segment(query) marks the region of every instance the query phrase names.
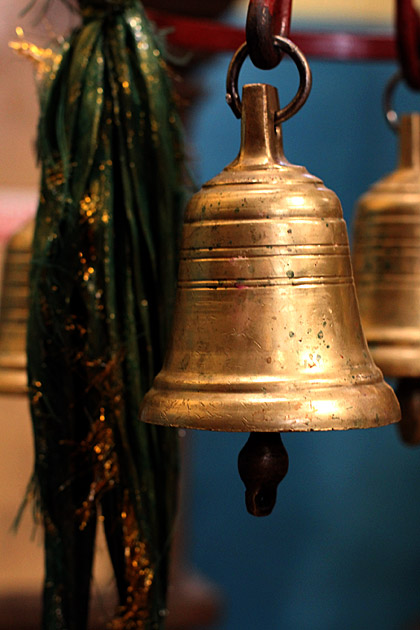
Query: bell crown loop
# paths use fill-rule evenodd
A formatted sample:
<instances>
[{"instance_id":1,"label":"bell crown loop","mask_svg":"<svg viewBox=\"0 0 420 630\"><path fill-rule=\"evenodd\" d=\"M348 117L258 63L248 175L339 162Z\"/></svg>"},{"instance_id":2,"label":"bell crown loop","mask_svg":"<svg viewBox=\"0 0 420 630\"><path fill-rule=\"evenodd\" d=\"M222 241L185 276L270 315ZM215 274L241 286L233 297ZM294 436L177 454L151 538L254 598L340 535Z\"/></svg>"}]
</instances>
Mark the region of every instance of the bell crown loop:
<instances>
[{"instance_id":1,"label":"bell crown loop","mask_svg":"<svg viewBox=\"0 0 420 630\"><path fill-rule=\"evenodd\" d=\"M279 36L274 36L273 41L274 45L290 56L295 63L299 73L300 81L298 90L295 96L289 104L275 112L274 120L274 124L277 125L287 120L297 113L305 103L310 93L312 85L312 74L306 58L299 48L289 39ZM228 104L237 118L241 118L242 112L242 104L239 96L238 87L238 79L241 68L248 54L248 46L246 42L239 47L235 53L229 65L226 82L226 100Z\"/></svg>"},{"instance_id":2,"label":"bell crown loop","mask_svg":"<svg viewBox=\"0 0 420 630\"><path fill-rule=\"evenodd\" d=\"M301 187L308 191L307 185L314 185L323 191L324 200L328 198L327 209L323 203L319 207L320 211L328 216L333 212L341 217L341 206L338 199L334 193L325 187L321 179L309 173L304 166L292 164L286 158L283 150L282 125L276 125L275 117L280 108L277 88L271 85L260 83L243 85L243 99L241 121L241 142L238 156L217 175L203 185L203 191L214 186L251 184L250 192L255 189L255 185L260 184L271 187L276 186L288 186L290 190L295 189L297 196L301 199ZM299 204L295 203L295 210L299 213ZM190 208L194 204L193 199Z\"/></svg>"},{"instance_id":3,"label":"bell crown loop","mask_svg":"<svg viewBox=\"0 0 420 630\"><path fill-rule=\"evenodd\" d=\"M356 206L364 208L365 200L368 199L369 215L376 208L377 215L384 212L388 216L392 213L395 219L397 214L404 209L403 214L413 214L418 216L419 193L420 149L420 112L410 112L397 117L397 124L396 130L398 141L398 163L395 169L374 183L360 198ZM409 199L406 195L411 193L415 194L415 199ZM371 206L372 199L375 198L375 203ZM361 216L365 217L363 209ZM392 200L388 195L393 195Z\"/></svg>"},{"instance_id":4,"label":"bell crown loop","mask_svg":"<svg viewBox=\"0 0 420 630\"><path fill-rule=\"evenodd\" d=\"M275 125L275 115L279 108L279 100L277 90L274 86L263 84L246 84L243 89L243 101L241 127L241 144L239 153L236 159L225 169L246 170L252 169L253 171L264 168L289 164L286 159L283 152L281 127Z\"/></svg>"},{"instance_id":5,"label":"bell crown loop","mask_svg":"<svg viewBox=\"0 0 420 630\"><path fill-rule=\"evenodd\" d=\"M399 168L401 168L420 170L420 113L414 112L416 113L404 114L402 115L399 129L400 139L400 145Z\"/></svg>"}]
</instances>

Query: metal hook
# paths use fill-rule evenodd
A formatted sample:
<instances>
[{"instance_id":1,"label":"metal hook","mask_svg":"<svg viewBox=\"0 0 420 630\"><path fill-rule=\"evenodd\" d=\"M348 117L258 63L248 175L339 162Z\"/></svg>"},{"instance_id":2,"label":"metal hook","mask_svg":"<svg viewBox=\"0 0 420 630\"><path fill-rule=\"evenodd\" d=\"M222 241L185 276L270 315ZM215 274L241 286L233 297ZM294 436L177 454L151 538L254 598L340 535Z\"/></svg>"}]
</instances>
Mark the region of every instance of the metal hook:
<instances>
[{"instance_id":1,"label":"metal hook","mask_svg":"<svg viewBox=\"0 0 420 630\"><path fill-rule=\"evenodd\" d=\"M415 90L420 90L420 16L413 4L413 0L396 0L396 33L397 43L402 73L405 80L410 87Z\"/></svg>"},{"instance_id":2,"label":"metal hook","mask_svg":"<svg viewBox=\"0 0 420 630\"><path fill-rule=\"evenodd\" d=\"M289 36L291 16L291 10L292 0L250 0L247 16L246 27L246 38L250 58L254 65L261 69L271 69L278 65L282 57L281 51L273 45L273 37L277 35L286 38Z\"/></svg>"}]
</instances>

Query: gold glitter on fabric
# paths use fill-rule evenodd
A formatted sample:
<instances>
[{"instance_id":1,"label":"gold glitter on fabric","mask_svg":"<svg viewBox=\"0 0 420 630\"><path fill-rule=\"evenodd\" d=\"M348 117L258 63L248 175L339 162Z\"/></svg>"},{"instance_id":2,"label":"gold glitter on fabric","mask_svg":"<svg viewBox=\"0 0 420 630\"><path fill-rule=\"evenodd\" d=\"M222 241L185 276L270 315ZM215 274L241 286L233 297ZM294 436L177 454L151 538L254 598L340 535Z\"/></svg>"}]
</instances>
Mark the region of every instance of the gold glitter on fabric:
<instances>
[{"instance_id":1,"label":"gold glitter on fabric","mask_svg":"<svg viewBox=\"0 0 420 630\"><path fill-rule=\"evenodd\" d=\"M91 431L85 440L81 441L80 448L91 460L90 464L93 472L93 480L90 485L89 493L82 505L77 511L77 515L80 520L79 528L83 531L94 513L95 513L101 498L104 494L118 482L119 478L118 460L115 448L115 443L112 429L105 422L105 410L101 407L99 418L94 424Z\"/></svg>"},{"instance_id":2,"label":"gold glitter on fabric","mask_svg":"<svg viewBox=\"0 0 420 630\"><path fill-rule=\"evenodd\" d=\"M47 48L43 48L27 41L24 36L24 30L20 27L16 27L16 33L19 39L16 41L9 42L9 47L32 61L36 69L36 79L41 82L44 77L49 76L49 80L54 80L58 69L62 60L62 51L58 52L49 47Z\"/></svg>"},{"instance_id":3,"label":"gold glitter on fabric","mask_svg":"<svg viewBox=\"0 0 420 630\"><path fill-rule=\"evenodd\" d=\"M117 611L115 617L109 625L107 630L145 630L149 628L150 592L154 578L154 572L151 565L147 544L142 540L131 502L126 494L124 500L124 509L120 514L124 540L125 575L128 584L126 602Z\"/></svg>"},{"instance_id":4,"label":"gold glitter on fabric","mask_svg":"<svg viewBox=\"0 0 420 630\"><path fill-rule=\"evenodd\" d=\"M28 358L29 388L36 449L35 473L40 493L46 544L45 616L48 628L85 628L96 520L102 520L113 563L121 605L110 627L114 630L163 630L170 541L176 504L177 464L177 432L141 423L138 417L141 401L163 359L176 285L176 254L184 202L182 145L171 86L150 24L137 0L78 0L82 15L81 22L58 52L26 43L19 29L14 49L36 63L41 109L37 147L42 168L40 202L36 222L31 273L30 314L28 324Z\"/></svg>"}]
</instances>

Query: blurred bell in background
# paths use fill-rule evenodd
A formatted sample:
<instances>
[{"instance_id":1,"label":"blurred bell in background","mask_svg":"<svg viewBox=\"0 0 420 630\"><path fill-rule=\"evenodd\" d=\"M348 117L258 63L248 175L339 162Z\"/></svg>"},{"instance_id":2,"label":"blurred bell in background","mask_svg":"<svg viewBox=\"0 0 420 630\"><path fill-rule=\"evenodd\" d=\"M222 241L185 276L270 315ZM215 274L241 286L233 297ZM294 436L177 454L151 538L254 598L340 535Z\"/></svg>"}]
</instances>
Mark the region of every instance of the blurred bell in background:
<instances>
[{"instance_id":1,"label":"blurred bell in background","mask_svg":"<svg viewBox=\"0 0 420 630\"><path fill-rule=\"evenodd\" d=\"M289 434L283 438L291 460L288 475L279 488L276 508L268 519L253 519L243 508L243 487L236 470L236 459L243 442L243 435L190 431L189 505L185 554L193 565L220 587L227 601L224 615L211 629L228 630L263 628L270 630L412 630L420 628L420 450L405 448L393 426L365 431ZM354 203L371 185L396 167L397 145L380 111L383 87L397 66L392 63L342 63L310 60L313 76L313 90L305 108L282 128L289 161L304 165L338 193L347 222L351 223ZM8 530L23 495L33 460L29 416L23 397L19 403L0 397L1 440L0 445L0 597L15 593L16 610L23 605L23 593L40 589L42 571L41 544L31 541L30 513L16 538ZM22 212L26 217L35 211L37 178L32 147L36 123L36 100L31 68L6 50L6 42L13 38L19 9L25 2L21 0L2 6L1 53L4 62L0 67L0 126L7 132L0 147L1 225L5 225L4 238L19 229L12 222L5 193L33 195ZM224 102L224 85L229 53L202 62L192 78L200 96L186 117L188 143L198 186L218 173L236 154L239 141L239 125ZM354 30L392 29L393 0L357 3L352 0L327 1L294 0L292 28ZM241 77L244 83L265 82L278 86L281 104L296 92L297 78L294 66L288 61L272 72L257 71L246 61ZM404 111L418 111L417 97L401 87L396 96L396 107ZM224 18L243 25L245 2L230 8ZM191 1L184 4L185 12L205 4ZM57 32L63 32L65 25L58 19ZM7 630L24 630L9 623Z\"/></svg>"},{"instance_id":2,"label":"blurred bell in background","mask_svg":"<svg viewBox=\"0 0 420 630\"><path fill-rule=\"evenodd\" d=\"M398 164L396 169L374 184L359 200L356 207L354 249L354 264L361 314L367 339L374 359L386 376L397 378L396 389L402 410L402 417L399 427L403 440L409 444L415 445L420 443L420 319L418 276L419 272L420 218L420 113L416 111L398 116L392 108L390 96L402 78L398 72L390 79L385 90L386 116L397 136L398 148Z\"/></svg>"}]
</instances>

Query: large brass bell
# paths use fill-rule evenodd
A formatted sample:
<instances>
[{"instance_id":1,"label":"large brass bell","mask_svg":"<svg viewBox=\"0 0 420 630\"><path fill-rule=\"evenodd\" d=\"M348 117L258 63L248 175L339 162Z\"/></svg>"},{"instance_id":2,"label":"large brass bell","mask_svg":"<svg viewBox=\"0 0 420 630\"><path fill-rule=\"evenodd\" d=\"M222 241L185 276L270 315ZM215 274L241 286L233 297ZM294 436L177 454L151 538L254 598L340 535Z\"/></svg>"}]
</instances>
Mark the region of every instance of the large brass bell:
<instances>
[{"instance_id":1,"label":"large brass bell","mask_svg":"<svg viewBox=\"0 0 420 630\"><path fill-rule=\"evenodd\" d=\"M420 442L420 415L418 411L420 364L420 286L419 282L420 264L420 113L404 114L398 122L394 111L387 106L387 117L399 136L399 165L394 171L373 185L357 202L354 241L354 270L362 322L373 358L385 374L406 381L398 386L399 397L403 411L401 431L408 442ZM391 79L386 92L386 102L399 77L398 73Z\"/></svg>"},{"instance_id":2,"label":"large brass bell","mask_svg":"<svg viewBox=\"0 0 420 630\"><path fill-rule=\"evenodd\" d=\"M385 374L398 377L411 376L420 376L420 284L419 280L420 266L420 114L403 115L400 128L400 160L397 170L375 184L359 200L356 213L354 247L354 270L361 315L365 332L373 357Z\"/></svg>"},{"instance_id":3,"label":"large brass bell","mask_svg":"<svg viewBox=\"0 0 420 630\"><path fill-rule=\"evenodd\" d=\"M142 420L163 425L222 431L267 432L329 430L374 427L398 421L400 416L397 400L372 360L362 331L355 292L346 227L338 197L303 167L290 164L283 155L281 128L277 122L286 110L279 111L277 91L271 85L245 85L243 92L241 146L239 156L190 200L185 218L173 331L163 368L145 398L141 416Z\"/></svg>"},{"instance_id":4,"label":"large brass bell","mask_svg":"<svg viewBox=\"0 0 420 630\"><path fill-rule=\"evenodd\" d=\"M0 309L0 393L7 394L26 394L27 390L26 355L26 335L27 327L29 288L29 270L34 227L34 221L30 220L12 236L6 246L4 263Z\"/></svg>"}]
</instances>

